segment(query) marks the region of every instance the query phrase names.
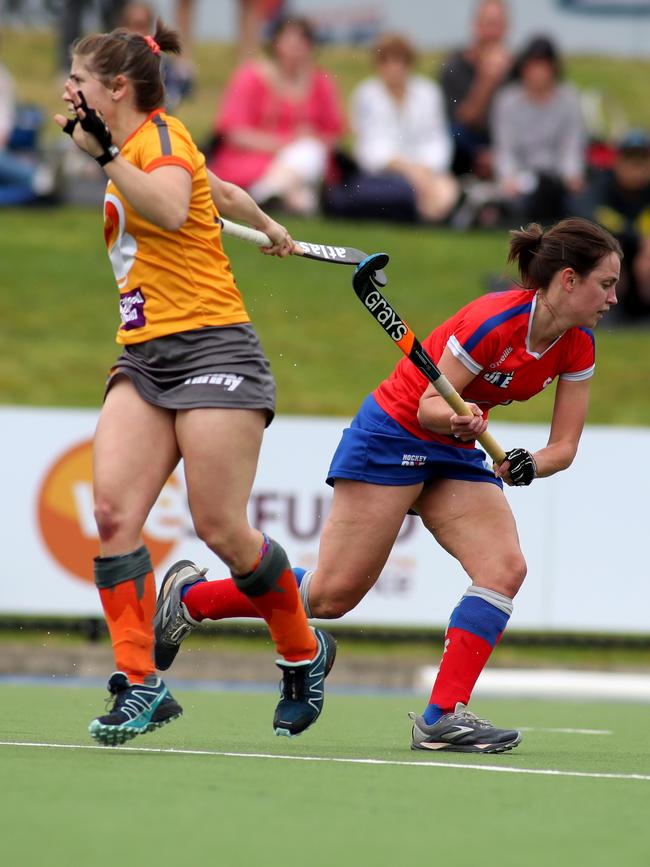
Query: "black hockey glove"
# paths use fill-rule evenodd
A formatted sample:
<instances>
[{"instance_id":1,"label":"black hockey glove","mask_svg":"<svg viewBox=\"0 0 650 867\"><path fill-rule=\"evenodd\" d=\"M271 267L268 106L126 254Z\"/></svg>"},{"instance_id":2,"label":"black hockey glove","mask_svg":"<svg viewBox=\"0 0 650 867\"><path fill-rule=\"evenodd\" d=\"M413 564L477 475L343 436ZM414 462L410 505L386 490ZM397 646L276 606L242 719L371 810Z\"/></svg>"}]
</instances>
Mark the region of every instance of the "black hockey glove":
<instances>
[{"instance_id":1,"label":"black hockey glove","mask_svg":"<svg viewBox=\"0 0 650 867\"><path fill-rule=\"evenodd\" d=\"M82 92L77 91L80 101L80 108L85 112L85 117L78 120L82 128L96 139L103 150L102 154L94 159L101 167L114 159L119 153L119 149L112 142L112 137L110 131L104 122L94 109L89 107ZM63 131L72 135L75 126L68 130L70 123L74 124L76 121L69 121Z\"/></svg>"},{"instance_id":2,"label":"black hockey glove","mask_svg":"<svg viewBox=\"0 0 650 867\"><path fill-rule=\"evenodd\" d=\"M64 126L62 131L72 137L75 127L79 121L76 117L73 119L68 119L65 126Z\"/></svg>"},{"instance_id":3,"label":"black hockey glove","mask_svg":"<svg viewBox=\"0 0 650 867\"><path fill-rule=\"evenodd\" d=\"M528 486L537 476L537 466L532 454L521 448L515 448L506 453L506 458L510 463L509 473L514 486Z\"/></svg>"}]
</instances>

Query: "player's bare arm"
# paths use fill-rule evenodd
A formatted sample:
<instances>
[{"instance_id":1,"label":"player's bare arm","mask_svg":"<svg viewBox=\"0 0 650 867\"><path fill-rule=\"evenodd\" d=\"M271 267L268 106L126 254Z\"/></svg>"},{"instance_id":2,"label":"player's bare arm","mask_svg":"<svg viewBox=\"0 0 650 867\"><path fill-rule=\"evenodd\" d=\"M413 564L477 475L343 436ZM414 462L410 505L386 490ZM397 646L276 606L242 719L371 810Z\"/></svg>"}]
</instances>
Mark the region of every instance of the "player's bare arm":
<instances>
[{"instance_id":1,"label":"player's bare arm","mask_svg":"<svg viewBox=\"0 0 650 867\"><path fill-rule=\"evenodd\" d=\"M468 403L468 407L472 410L472 415L457 415L439 394L433 385L429 384L420 399L417 418L421 426L435 433L453 435L464 441L472 441L487 429L487 423L480 408L476 404ZM445 349L437 366L460 394L474 378L474 374L465 367L449 350Z\"/></svg>"},{"instance_id":2,"label":"player's bare arm","mask_svg":"<svg viewBox=\"0 0 650 867\"><path fill-rule=\"evenodd\" d=\"M139 169L124 159L118 157L105 167L106 173L134 209L142 216L154 224L168 231L176 231L182 227L188 216L191 194L191 176L185 169L178 166L162 166L148 173Z\"/></svg>"},{"instance_id":3,"label":"player's bare arm","mask_svg":"<svg viewBox=\"0 0 650 867\"><path fill-rule=\"evenodd\" d=\"M548 477L569 467L575 457L586 418L589 399L589 381L574 382L560 379L557 386L551 429L547 446L534 453L539 477Z\"/></svg>"},{"instance_id":4,"label":"player's bare arm","mask_svg":"<svg viewBox=\"0 0 650 867\"><path fill-rule=\"evenodd\" d=\"M535 452L527 452L522 449L516 449L508 453L509 458L515 456L518 461L532 459L534 471L533 478L548 477L568 468L575 457L586 418L589 396L589 381L575 382L560 380L557 387L551 429L547 446ZM509 484L528 484L529 482L515 482L511 477L511 460L494 467L495 474Z\"/></svg>"},{"instance_id":5,"label":"player's bare arm","mask_svg":"<svg viewBox=\"0 0 650 867\"><path fill-rule=\"evenodd\" d=\"M283 257L290 255L293 251L295 244L285 227L278 223L262 210L248 193L237 185L225 181L208 170L208 177L212 198L221 215L234 220L242 221L263 232L272 240L274 246L261 249L263 253Z\"/></svg>"}]
</instances>

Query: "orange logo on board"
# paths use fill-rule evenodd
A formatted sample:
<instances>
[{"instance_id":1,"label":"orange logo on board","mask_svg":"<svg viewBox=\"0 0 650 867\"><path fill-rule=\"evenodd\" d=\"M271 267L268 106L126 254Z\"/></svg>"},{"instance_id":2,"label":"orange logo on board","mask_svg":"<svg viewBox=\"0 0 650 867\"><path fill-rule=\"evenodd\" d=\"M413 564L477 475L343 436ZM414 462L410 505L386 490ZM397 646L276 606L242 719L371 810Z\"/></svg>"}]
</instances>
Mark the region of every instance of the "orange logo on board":
<instances>
[{"instance_id":1,"label":"orange logo on board","mask_svg":"<svg viewBox=\"0 0 650 867\"><path fill-rule=\"evenodd\" d=\"M59 564L75 577L93 583L93 558L99 555L99 541L94 519L92 485L92 442L88 440L69 449L58 457L45 476L39 492L37 508L40 531L50 553ZM166 559L182 534L185 507L183 486L175 476L171 476L151 512L143 534L143 539L150 552L154 567Z\"/></svg>"}]
</instances>

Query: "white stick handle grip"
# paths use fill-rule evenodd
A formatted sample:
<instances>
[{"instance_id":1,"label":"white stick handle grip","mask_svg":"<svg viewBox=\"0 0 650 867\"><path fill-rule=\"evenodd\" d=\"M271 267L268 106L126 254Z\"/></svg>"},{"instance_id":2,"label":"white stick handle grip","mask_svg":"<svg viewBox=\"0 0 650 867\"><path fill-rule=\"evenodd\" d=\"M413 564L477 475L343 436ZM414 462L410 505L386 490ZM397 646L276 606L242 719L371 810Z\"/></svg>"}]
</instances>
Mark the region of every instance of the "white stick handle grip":
<instances>
[{"instance_id":1,"label":"white stick handle grip","mask_svg":"<svg viewBox=\"0 0 650 867\"><path fill-rule=\"evenodd\" d=\"M228 235L247 241L259 247L272 247L272 241L265 233L247 226L232 222L224 218L220 218L221 227L223 232Z\"/></svg>"}]
</instances>

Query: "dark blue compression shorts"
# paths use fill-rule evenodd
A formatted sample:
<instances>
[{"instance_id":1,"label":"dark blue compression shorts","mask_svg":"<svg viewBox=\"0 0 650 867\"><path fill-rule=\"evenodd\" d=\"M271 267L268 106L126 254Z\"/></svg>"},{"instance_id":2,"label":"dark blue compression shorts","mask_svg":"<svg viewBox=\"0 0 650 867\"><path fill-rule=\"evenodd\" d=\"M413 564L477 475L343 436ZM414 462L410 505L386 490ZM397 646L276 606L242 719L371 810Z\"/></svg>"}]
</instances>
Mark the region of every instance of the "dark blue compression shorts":
<instances>
[{"instance_id":1,"label":"dark blue compression shorts","mask_svg":"<svg viewBox=\"0 0 650 867\"><path fill-rule=\"evenodd\" d=\"M344 478L381 485L396 486L431 482L440 478L493 483L502 488L503 482L496 477L484 452L479 449L458 448L415 437L390 417L370 394L364 401L349 427L345 429L329 468L327 483L333 485L336 479Z\"/></svg>"}]
</instances>

